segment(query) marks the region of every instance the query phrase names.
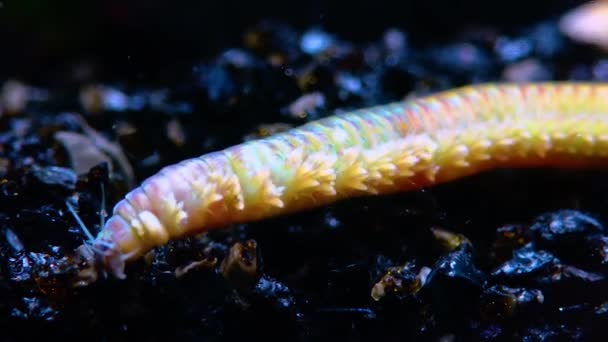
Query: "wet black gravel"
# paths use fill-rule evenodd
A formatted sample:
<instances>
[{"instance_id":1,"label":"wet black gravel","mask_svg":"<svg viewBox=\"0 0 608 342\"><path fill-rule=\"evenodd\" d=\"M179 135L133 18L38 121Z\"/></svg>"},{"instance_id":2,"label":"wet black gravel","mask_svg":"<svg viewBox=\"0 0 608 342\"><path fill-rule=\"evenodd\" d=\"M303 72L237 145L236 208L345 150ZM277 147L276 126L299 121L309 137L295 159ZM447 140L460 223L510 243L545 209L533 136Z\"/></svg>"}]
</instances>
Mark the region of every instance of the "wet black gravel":
<instances>
[{"instance_id":1,"label":"wet black gravel","mask_svg":"<svg viewBox=\"0 0 608 342\"><path fill-rule=\"evenodd\" d=\"M347 40L331 30L266 20L249 25L228 48L218 48L211 56L177 62L147 75L145 81L121 80L119 72L88 59L70 61L65 68L44 73L64 82L40 82L43 77L2 71L0 134L0 335L4 341L43 339L80 340L161 340L168 339L223 341L259 339L310 341L343 340L361 341L442 340L524 341L599 340L608 333L608 234L607 230L608 185L604 170L498 170L418 192L351 200L307 212L245 225L235 225L203 236L170 243L128 267L126 281L103 278L76 256L75 250L87 238L67 206L75 208L85 225L96 233L106 212L133 186L165 165L268 134L340 111L392 101L471 83L506 80L605 80L606 56L594 48L573 43L559 33L555 11L547 7L547 15L507 28L486 25L455 30L447 39L419 42L414 33L389 25L378 36ZM102 82L87 73L105 69L111 76Z\"/></svg>"}]
</instances>

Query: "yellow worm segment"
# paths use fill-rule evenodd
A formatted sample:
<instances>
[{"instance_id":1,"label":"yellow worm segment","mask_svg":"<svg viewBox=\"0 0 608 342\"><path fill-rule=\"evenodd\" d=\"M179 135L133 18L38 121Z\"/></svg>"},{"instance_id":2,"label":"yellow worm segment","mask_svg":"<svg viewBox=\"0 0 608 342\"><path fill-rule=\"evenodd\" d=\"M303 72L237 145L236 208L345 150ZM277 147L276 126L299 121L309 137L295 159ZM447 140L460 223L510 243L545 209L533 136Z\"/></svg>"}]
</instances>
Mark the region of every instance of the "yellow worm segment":
<instances>
[{"instance_id":1,"label":"yellow worm segment","mask_svg":"<svg viewBox=\"0 0 608 342\"><path fill-rule=\"evenodd\" d=\"M234 223L252 221L331 203L341 199L372 194L384 194L418 189L499 167L532 167L536 166L577 167L597 165L608 158L608 84L590 83L535 83L531 84L489 84L463 87L422 98L363 109L322 119L270 137L245 143L166 167L132 191L114 207L113 214L94 242L108 270L118 277L124 277L124 263L139 257L151 249L175 239Z\"/></svg>"}]
</instances>

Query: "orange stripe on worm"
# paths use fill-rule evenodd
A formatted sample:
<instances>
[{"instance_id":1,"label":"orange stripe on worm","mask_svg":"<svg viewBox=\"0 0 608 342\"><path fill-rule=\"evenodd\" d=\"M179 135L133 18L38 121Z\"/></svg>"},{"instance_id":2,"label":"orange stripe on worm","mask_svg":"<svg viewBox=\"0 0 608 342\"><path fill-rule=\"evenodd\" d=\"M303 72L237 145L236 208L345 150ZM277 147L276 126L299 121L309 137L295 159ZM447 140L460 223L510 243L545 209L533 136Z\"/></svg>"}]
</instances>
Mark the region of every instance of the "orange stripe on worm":
<instances>
[{"instance_id":1,"label":"orange stripe on worm","mask_svg":"<svg viewBox=\"0 0 608 342\"><path fill-rule=\"evenodd\" d=\"M132 191L114 207L113 214L93 242L94 248L108 271L120 278L124 277L124 264L169 241L238 222L247 222L328 204L345 198L375 194L384 194L418 189L500 167L533 167L538 166L571 167L595 166L605 162L608 155L608 84L590 83L540 83L536 84L490 84L464 87L413 100L379 106L325 118L279 134L194 158L165 168Z\"/></svg>"}]
</instances>

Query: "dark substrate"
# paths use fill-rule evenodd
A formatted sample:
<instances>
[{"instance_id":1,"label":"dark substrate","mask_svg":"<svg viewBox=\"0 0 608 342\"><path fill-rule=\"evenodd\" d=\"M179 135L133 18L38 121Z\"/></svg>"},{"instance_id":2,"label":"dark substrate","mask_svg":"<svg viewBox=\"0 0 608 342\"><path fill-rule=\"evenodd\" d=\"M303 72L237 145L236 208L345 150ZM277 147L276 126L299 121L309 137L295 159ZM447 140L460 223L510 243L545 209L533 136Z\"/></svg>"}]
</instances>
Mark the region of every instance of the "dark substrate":
<instances>
[{"instance_id":1,"label":"dark substrate","mask_svg":"<svg viewBox=\"0 0 608 342\"><path fill-rule=\"evenodd\" d=\"M6 73L0 131L0 335L3 340L155 340L209 341L270 339L305 341L500 340L546 341L561 340L599 340L608 333L608 184L605 170L498 170L417 192L389 196L354 199L311 211L215 231L205 236L173 242L128 267L126 280L97 277L74 257L74 250L87 238L66 206L68 200L90 230L98 231L104 195L106 212L133 186L163 166L331 114L335 110L347 110L425 94L466 84L511 79L531 80L608 80L608 62L597 49L572 43L558 32L555 16L547 16L509 30L484 26L462 31L441 42L423 45L410 41L408 32L386 27L385 32L364 42L349 42L321 29L301 29L269 20L252 25L227 49L216 51L213 57L165 67L143 82L124 79L91 60L71 62L61 68L29 78ZM27 101L12 108L6 104L22 91ZM91 161L77 152L83 146L95 152Z\"/></svg>"}]
</instances>

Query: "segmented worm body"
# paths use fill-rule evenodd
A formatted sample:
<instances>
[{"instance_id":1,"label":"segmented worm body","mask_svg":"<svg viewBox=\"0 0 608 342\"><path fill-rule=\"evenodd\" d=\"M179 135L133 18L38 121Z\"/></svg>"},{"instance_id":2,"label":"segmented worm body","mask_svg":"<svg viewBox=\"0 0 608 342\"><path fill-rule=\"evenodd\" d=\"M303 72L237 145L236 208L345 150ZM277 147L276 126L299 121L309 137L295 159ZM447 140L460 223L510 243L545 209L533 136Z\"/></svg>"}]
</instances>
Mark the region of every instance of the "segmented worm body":
<instances>
[{"instance_id":1,"label":"segmented worm body","mask_svg":"<svg viewBox=\"0 0 608 342\"><path fill-rule=\"evenodd\" d=\"M94 242L108 270L118 277L124 277L124 262L138 258L151 249L168 241L232 223L247 222L327 204L349 197L414 190L499 167L589 167L608 160L608 84L586 83L539 83L535 84L489 84L464 87L417 99L363 109L322 119L270 137L245 143L166 167L126 195L114 208L113 214Z\"/></svg>"}]
</instances>

